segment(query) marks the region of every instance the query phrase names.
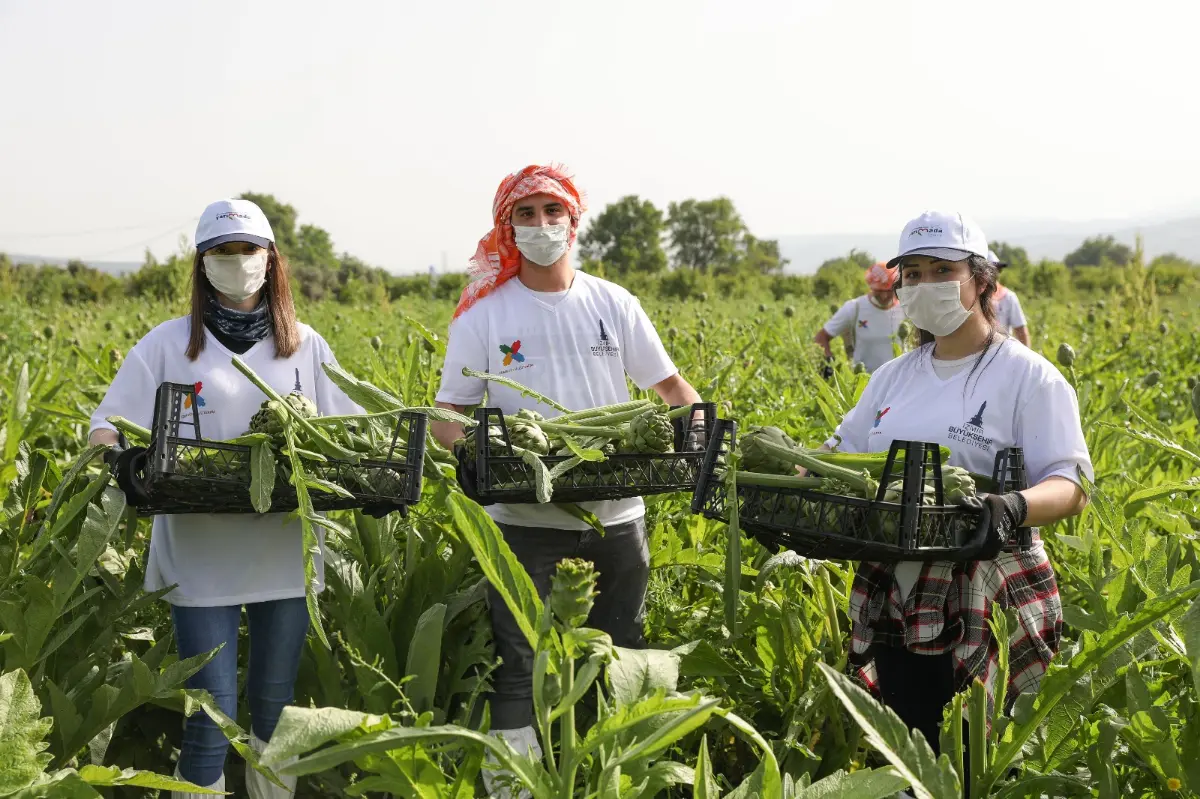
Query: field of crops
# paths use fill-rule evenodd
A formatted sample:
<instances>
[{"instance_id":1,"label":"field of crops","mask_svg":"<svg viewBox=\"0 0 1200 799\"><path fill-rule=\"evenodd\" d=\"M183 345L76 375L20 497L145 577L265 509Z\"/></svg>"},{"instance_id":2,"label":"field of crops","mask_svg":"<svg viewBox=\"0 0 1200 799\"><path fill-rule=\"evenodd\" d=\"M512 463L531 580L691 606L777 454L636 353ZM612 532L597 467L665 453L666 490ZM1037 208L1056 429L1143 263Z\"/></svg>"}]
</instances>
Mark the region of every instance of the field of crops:
<instances>
[{"instance_id":1,"label":"field of crops","mask_svg":"<svg viewBox=\"0 0 1200 799\"><path fill-rule=\"evenodd\" d=\"M536 796L887 797L902 789L941 799L962 796L963 763L939 760L845 677L849 622L846 611L853 564L769 554L750 538L730 537L727 525L689 514L690 495L665 496L647 502L652 565L647 624L652 651L613 656L600 640L580 630L562 606L586 601L587 577L570 570L547 616L491 523L444 478L427 474L422 501L403 519L334 512L342 530L328 535L327 589L320 602L329 648L310 635L296 692L264 759L273 765L299 755L300 796L473 797L489 738L476 734L492 661L484 588L489 577L507 593L544 657L537 685L540 721L557 745L543 760L508 759ZM1060 581L1067 625L1063 648L1037 696L1021 697L1010 715L971 725L969 796L1200 797L1200 404L1189 379L1200 375L1200 316L1193 301L1159 297L1132 272L1127 284L1103 298L1068 307L1025 298L1036 349L1053 360L1064 343L1075 353L1064 372L1076 387L1097 479L1085 514L1043 533ZM0 796L151 796L173 771L183 712L217 712L206 696L182 690L185 678L202 664L176 659L166 604L141 590L150 526L125 510L123 496L86 452L87 422L127 349L152 326L181 309L137 304L35 308L0 300L0 676ZM823 380L812 334L829 313L828 303L798 298L776 302L647 304L673 357L700 394L740 423L776 425L804 444L821 442L867 383L842 360L831 383ZM299 316L324 333L347 370L414 406L432 405L451 306L407 304L356 309L331 302L301 307ZM971 690L948 713L982 720L986 712L982 690ZM243 718L221 720L239 753L252 758ZM240 768L227 767L230 791L240 796Z\"/></svg>"}]
</instances>

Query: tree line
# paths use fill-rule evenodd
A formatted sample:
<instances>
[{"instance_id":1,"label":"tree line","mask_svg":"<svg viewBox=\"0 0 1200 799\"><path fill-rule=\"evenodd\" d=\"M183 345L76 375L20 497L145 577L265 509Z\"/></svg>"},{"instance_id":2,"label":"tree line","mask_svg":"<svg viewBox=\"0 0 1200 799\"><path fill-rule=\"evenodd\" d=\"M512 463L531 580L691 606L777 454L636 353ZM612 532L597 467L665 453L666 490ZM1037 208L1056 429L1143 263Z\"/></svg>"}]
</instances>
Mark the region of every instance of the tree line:
<instances>
[{"instance_id":1,"label":"tree line","mask_svg":"<svg viewBox=\"0 0 1200 799\"><path fill-rule=\"evenodd\" d=\"M841 300L863 292L862 272L876 261L871 254L857 250L825 262L811 275L784 274L789 261L780 254L778 241L753 236L730 198L671 202L665 212L634 194L609 204L589 222L578 238L582 269L620 282L637 294L672 299L706 298L709 293L738 298L772 296L779 301L789 296ZM305 301L333 300L348 305L382 305L407 299L449 301L457 298L466 281L463 270L439 275L395 275L336 248L329 232L314 224L300 224L297 209L272 195L248 192L240 196L258 203L271 223L280 250L288 257L298 295ZM1122 283L1125 268L1145 265L1155 286L1164 293L1200 290L1200 265L1169 253L1143 265L1141 250L1118 242L1111 236L1090 237L1060 262L1044 259L1033 263L1024 249L1001 241L992 245L998 256L1009 264L1001 281L1018 291L1061 299L1107 291ZM147 251L142 268L124 277L110 275L73 260L65 267L13 263L0 252L0 292L32 304L105 302L129 296L171 302L188 295L194 254L185 246L163 262Z\"/></svg>"}]
</instances>

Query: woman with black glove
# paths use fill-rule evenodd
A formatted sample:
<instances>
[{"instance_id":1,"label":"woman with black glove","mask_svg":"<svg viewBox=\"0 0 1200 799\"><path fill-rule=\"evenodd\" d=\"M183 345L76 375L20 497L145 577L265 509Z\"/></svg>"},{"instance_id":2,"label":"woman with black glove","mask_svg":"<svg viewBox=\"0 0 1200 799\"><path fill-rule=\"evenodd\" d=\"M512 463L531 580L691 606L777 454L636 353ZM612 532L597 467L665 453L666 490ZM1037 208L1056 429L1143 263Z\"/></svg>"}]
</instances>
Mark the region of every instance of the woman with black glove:
<instances>
[{"instance_id":1,"label":"woman with black glove","mask_svg":"<svg viewBox=\"0 0 1200 799\"><path fill-rule=\"evenodd\" d=\"M327 377L321 364L335 361L331 348L316 331L296 320L286 261L275 245L270 223L256 204L246 200L223 200L207 207L197 228L190 315L161 323L133 346L91 421L90 442L117 445L118 435L106 417L120 415L146 427L151 426L156 389L163 381L194 385L195 393L187 398L185 413L198 412L203 436L219 440L242 435L265 397L231 363L236 354L280 394L302 391L325 416L362 413ZM188 681L188 687L208 690L228 716L237 718L238 636L244 605L250 633L250 654L246 688L252 723L252 746L261 752L271 737L283 708L293 700L293 688L309 625L300 523L281 513L159 515L154 518L145 582L148 592L175 586L164 598L170 603L179 657L187 658L222 647L216 656ZM227 738L203 712L186 719L177 774L197 785L223 791ZM137 474L145 451L130 449L105 456L130 501L144 500ZM254 799L292 795L248 767L246 774L247 793ZM324 572L320 553L315 562L319 591ZM382 513L390 508L370 508L367 512ZM174 797L201 796L174 791ZM294 787L294 776L282 779Z\"/></svg>"},{"instance_id":2,"label":"woman with black glove","mask_svg":"<svg viewBox=\"0 0 1200 799\"><path fill-rule=\"evenodd\" d=\"M826 446L846 452L886 452L894 440L933 442L951 449L950 463L977 474L991 475L997 453L1009 447L1022 447L1029 489L977 498L990 522L968 562L860 563L851 592L852 660L859 676L912 728L919 729L936 753L944 704L978 678L986 682L990 706L998 651L988 623L994 604L1016 611L1019 621L1010 641L1008 699L1036 688L1060 642L1062 612L1054 572L1036 531L1031 549L1020 551L1013 536L1019 528L1047 525L1081 513L1086 503L1081 476L1093 477L1074 390L1050 362L996 330L994 301L997 274L982 231L962 214L929 212L910 222L901 235L899 255L888 264L899 269L897 294L906 314L919 330L923 346L881 366Z\"/></svg>"}]
</instances>

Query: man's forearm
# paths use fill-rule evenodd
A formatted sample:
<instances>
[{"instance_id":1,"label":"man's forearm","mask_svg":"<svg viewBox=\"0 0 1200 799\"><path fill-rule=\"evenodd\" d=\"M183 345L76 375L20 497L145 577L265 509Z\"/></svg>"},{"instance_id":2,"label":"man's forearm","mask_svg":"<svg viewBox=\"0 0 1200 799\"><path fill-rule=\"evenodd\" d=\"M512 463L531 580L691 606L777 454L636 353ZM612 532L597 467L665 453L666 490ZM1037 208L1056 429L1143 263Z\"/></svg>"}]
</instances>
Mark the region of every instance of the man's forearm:
<instances>
[{"instance_id":1,"label":"man's forearm","mask_svg":"<svg viewBox=\"0 0 1200 799\"><path fill-rule=\"evenodd\" d=\"M464 434L462 425L456 422L445 422L433 421L430 429L436 441L447 449L452 449L454 442L462 438ZM435 402L436 407L450 410L461 414L465 407L448 403Z\"/></svg>"},{"instance_id":2,"label":"man's forearm","mask_svg":"<svg viewBox=\"0 0 1200 799\"><path fill-rule=\"evenodd\" d=\"M92 445L102 444L112 446L118 444L119 438L117 432L106 428L99 428L91 432L89 439L89 444Z\"/></svg>"},{"instance_id":3,"label":"man's forearm","mask_svg":"<svg viewBox=\"0 0 1200 799\"><path fill-rule=\"evenodd\" d=\"M677 373L675 375L657 384L653 388L663 401L670 405L680 406L702 402L701 396L682 376Z\"/></svg>"},{"instance_id":4,"label":"man's forearm","mask_svg":"<svg viewBox=\"0 0 1200 799\"><path fill-rule=\"evenodd\" d=\"M832 338L824 328L820 328L814 337L813 342L822 347L824 353L827 358L833 358L833 353L830 345Z\"/></svg>"}]
</instances>

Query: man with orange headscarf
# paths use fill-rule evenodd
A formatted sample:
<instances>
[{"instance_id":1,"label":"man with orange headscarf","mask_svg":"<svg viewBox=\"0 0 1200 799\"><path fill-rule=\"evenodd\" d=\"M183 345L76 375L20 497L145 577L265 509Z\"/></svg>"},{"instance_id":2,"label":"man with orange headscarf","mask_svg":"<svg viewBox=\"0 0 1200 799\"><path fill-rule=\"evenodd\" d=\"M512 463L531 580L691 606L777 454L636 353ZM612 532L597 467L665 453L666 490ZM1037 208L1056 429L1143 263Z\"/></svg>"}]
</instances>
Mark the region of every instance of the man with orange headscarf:
<instances>
[{"instance_id":1,"label":"man with orange headscarf","mask_svg":"<svg viewBox=\"0 0 1200 799\"><path fill-rule=\"evenodd\" d=\"M880 263L872 266L865 271L864 278L870 291L846 302L816 334L813 340L823 348L827 358L832 358L830 343L835 336L844 336L848 352L857 363L862 363L869 373L896 356L895 344L904 345L899 339L899 327L905 316L893 290L898 271Z\"/></svg>"},{"instance_id":2,"label":"man with orange headscarf","mask_svg":"<svg viewBox=\"0 0 1200 799\"><path fill-rule=\"evenodd\" d=\"M1015 292L1003 285L997 279L997 287L993 300L996 311L996 323L999 329L1005 332L1026 346L1030 346L1030 334L1028 328L1028 324L1019 300ZM989 250L988 259L1000 272L1009 265L1005 262L1000 260L994 251Z\"/></svg>"},{"instance_id":3,"label":"man with orange headscarf","mask_svg":"<svg viewBox=\"0 0 1200 799\"><path fill-rule=\"evenodd\" d=\"M699 395L679 373L637 299L623 288L572 268L571 251L586 204L584 197L561 167L532 165L505 178L495 194L491 226L469 266L470 282L461 297L450 328L437 405L458 411L482 401L486 381L463 376L463 367L503 375L571 409L580 410L629 400L627 377L642 389L653 389L667 404L682 405L700 401ZM636 499L582 503L605 526L603 538L584 521L551 504L494 504L487 509L543 596L548 596L555 563L568 556L592 560L599 573L599 595L587 625L608 632L617 646L643 647L644 602L649 569L643 501ZM493 589L491 610L497 653L504 661L494 676L491 709L493 728L520 748L537 748L532 725L532 650L503 602ZM526 408L554 417L556 411L494 382L487 387L488 404L511 414ZM457 423L433 423L434 436L450 448L464 433ZM459 461L464 492L473 497L473 464Z\"/></svg>"}]
</instances>

